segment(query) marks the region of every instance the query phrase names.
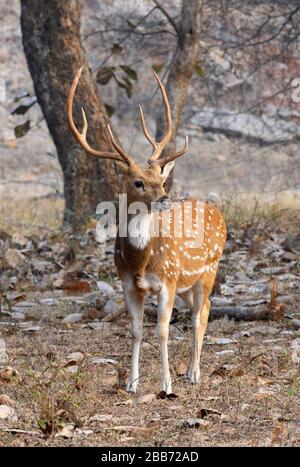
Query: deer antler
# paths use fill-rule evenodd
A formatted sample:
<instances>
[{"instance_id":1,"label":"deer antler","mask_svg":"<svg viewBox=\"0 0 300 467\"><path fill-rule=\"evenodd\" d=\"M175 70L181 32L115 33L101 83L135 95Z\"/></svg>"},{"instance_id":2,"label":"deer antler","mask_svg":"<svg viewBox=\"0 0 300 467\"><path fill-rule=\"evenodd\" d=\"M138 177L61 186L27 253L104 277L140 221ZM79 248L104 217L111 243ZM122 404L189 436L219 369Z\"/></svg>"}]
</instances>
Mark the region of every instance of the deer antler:
<instances>
[{"instance_id":1,"label":"deer antler","mask_svg":"<svg viewBox=\"0 0 300 467\"><path fill-rule=\"evenodd\" d=\"M74 95L82 72L83 68L82 66L77 72L75 76L68 95L67 106L67 113L69 126L77 140L86 152L95 157L113 160L120 162L129 166L133 165L130 157L119 147L115 141L110 128L108 127L109 132L112 144L117 152L101 151L96 150L91 147L87 141L86 137L88 128L88 125L85 112L82 107L83 124L83 128L81 134L74 123L73 114L73 105Z\"/></svg>"},{"instance_id":2,"label":"deer antler","mask_svg":"<svg viewBox=\"0 0 300 467\"><path fill-rule=\"evenodd\" d=\"M171 111L169 101L163 84L159 77L153 69L153 73L156 79L160 89L162 95L163 101L165 108L167 124L167 129L165 134L161 141L157 142L150 134L147 128L142 108L140 105L139 107L143 131L147 139L150 143L153 148L153 152L148 161L149 165L156 164L162 166L186 153L188 148L188 137L186 137L185 145L183 149L178 152L169 155L163 158L158 159L162 152L169 142L172 136L173 126L172 122Z\"/></svg>"}]
</instances>

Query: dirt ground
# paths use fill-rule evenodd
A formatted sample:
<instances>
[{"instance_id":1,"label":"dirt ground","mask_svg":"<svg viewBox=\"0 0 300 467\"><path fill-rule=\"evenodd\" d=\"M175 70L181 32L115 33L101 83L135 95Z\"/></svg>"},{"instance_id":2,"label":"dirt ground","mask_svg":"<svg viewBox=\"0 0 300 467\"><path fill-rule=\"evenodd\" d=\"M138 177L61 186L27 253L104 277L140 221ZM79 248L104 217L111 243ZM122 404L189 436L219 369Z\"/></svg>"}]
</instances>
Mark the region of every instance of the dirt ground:
<instances>
[{"instance_id":1,"label":"dirt ground","mask_svg":"<svg viewBox=\"0 0 300 467\"><path fill-rule=\"evenodd\" d=\"M221 446L295 446L300 444L299 407L299 377L296 366L291 359L290 344L299 333L287 330L285 325L266 325L266 335L251 334L251 330L264 323L234 323L223 320L213 321L208 328L201 366L201 385L192 387L183 376L176 376L176 368L189 354L189 325L179 322L171 326L170 347L175 399L155 399L142 403L142 396L159 392L159 375L160 371L158 347L154 334L154 322L146 322L144 343L142 347L140 391L136 396L127 395L122 386L123 372L129 367L130 347L130 334L128 320L124 318L113 325L109 325L104 333L74 326L67 330L57 321L45 324L35 338L23 332L12 331L7 340L11 364L19 373L10 381L2 382L1 389L16 401L18 419L12 426L32 433L19 434L2 430L9 429L9 424L1 423L1 446ZM63 425L69 420L79 426L72 434L71 439L55 436L45 437L37 427L47 410L48 398L50 403L61 398L67 401L62 403L61 416L57 416L57 423ZM65 367L66 356L77 351L84 353L84 359L77 374L73 375L67 371L74 366ZM208 345L209 340L215 337L233 337L238 341L225 347L233 353L220 354L225 346ZM116 364L93 364L91 359L94 355L116 360ZM199 418L204 423L197 428L183 427L185 421ZM208 415L201 419L202 410L208 410Z\"/></svg>"},{"instance_id":2,"label":"dirt ground","mask_svg":"<svg viewBox=\"0 0 300 467\"><path fill-rule=\"evenodd\" d=\"M274 228L274 221L236 227L228 222L228 238L212 300L212 315L236 309L264 311L264 321L234 321L224 317L210 322L206 333L201 363L201 383L193 387L185 378L190 352L191 329L190 312L177 301L173 311L169 343L174 396L170 398L161 398L159 348L155 334L154 297L147 300L138 394L129 396L124 389L129 367L131 347L130 323L126 313L111 322L104 322L106 307L125 307L121 287L112 263L113 242L97 245L91 234L75 240L68 236L43 240L31 239L34 247L17 247L25 238L1 234L4 257L2 264L2 279L6 284L0 316L0 361L2 340L2 364L0 368L0 410L6 410L0 421L0 446L291 446L300 446L299 380L300 334L293 320L299 321L299 237L284 229L286 221ZM17 268L7 265L17 258L6 252L9 245L28 258Z\"/></svg>"}]
</instances>

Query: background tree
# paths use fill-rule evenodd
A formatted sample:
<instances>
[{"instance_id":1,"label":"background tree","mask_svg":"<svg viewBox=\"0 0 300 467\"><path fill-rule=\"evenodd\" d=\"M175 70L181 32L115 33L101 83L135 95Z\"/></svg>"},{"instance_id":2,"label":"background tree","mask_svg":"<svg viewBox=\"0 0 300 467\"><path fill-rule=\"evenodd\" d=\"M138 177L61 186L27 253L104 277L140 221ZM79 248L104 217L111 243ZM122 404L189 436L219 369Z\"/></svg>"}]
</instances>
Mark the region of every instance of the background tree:
<instances>
[{"instance_id":1,"label":"background tree","mask_svg":"<svg viewBox=\"0 0 300 467\"><path fill-rule=\"evenodd\" d=\"M170 65L166 89L169 98L172 114L174 126L172 141L164 152L173 151L176 149L176 136L180 125L180 121L186 98L188 86L196 65L198 58L200 41L202 0L183 0L180 20L177 25L162 6L155 0L153 1L167 18L177 34L177 45ZM165 130L165 117L161 112L157 119L156 138L160 139ZM173 174L173 170L169 178L168 189L172 187Z\"/></svg>"},{"instance_id":2,"label":"background tree","mask_svg":"<svg viewBox=\"0 0 300 467\"><path fill-rule=\"evenodd\" d=\"M85 69L78 90L76 102L83 104L89 121L89 140L95 147L105 150L110 148L106 125L108 121L105 107L98 93L95 81L86 61L84 50L81 43L80 32L80 0L54 0L50 2L43 0L37 2L33 0L21 0L21 20L23 44L29 68L33 81L36 95L56 147L59 161L62 168L64 180L65 212L64 220L71 223L75 228L79 227L83 218L94 212L98 201L112 199L115 195L117 187L117 178L115 165L109 161L92 159L84 152L76 142L67 125L66 114L66 101L69 88L75 74L79 67L85 64ZM74 112L76 121L81 122L80 105L76 105Z\"/></svg>"},{"instance_id":3,"label":"background tree","mask_svg":"<svg viewBox=\"0 0 300 467\"><path fill-rule=\"evenodd\" d=\"M94 146L103 150L109 149L107 129L108 116L91 71L88 66L80 34L80 2L56 0L50 3L45 0L38 2L30 0L21 0L22 10L21 21L24 50L34 85L36 95L56 147L64 178L65 213L64 220L72 224L75 229L80 226L83 218L94 212L97 204L101 200L114 199L118 189L118 179L115 164L104 160L99 161L87 156L75 141L67 126L65 105L70 84L80 65L85 64L85 72L79 86L76 102L84 104L90 125L89 130L89 139ZM167 85L174 121L173 149L187 90L188 84L193 72L198 53L199 44L201 0L188 1L184 0L182 4L182 15L177 25L164 8L157 1L146 17L155 9L160 9L175 30L177 38L177 46L169 70ZM164 129L164 115L160 115L157 124L157 136L159 139ZM117 81L130 94L132 90L130 81L127 77L123 82ZM80 104L75 109L75 119L81 123ZM96 75L103 83L103 74ZM124 68L130 77L131 70Z\"/></svg>"}]
</instances>

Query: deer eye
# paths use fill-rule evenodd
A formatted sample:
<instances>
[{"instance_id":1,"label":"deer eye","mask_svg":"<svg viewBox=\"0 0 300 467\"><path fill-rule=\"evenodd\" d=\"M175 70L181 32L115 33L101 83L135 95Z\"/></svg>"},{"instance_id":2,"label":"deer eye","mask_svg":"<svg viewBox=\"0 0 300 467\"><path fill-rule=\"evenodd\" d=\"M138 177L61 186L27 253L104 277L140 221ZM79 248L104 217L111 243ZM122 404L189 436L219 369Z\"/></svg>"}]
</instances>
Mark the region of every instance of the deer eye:
<instances>
[{"instance_id":1,"label":"deer eye","mask_svg":"<svg viewBox=\"0 0 300 467\"><path fill-rule=\"evenodd\" d=\"M164 182L163 185L163 187L166 187L167 183L168 182Z\"/></svg>"},{"instance_id":2,"label":"deer eye","mask_svg":"<svg viewBox=\"0 0 300 467\"><path fill-rule=\"evenodd\" d=\"M138 188L143 188L144 190L144 185L143 181L139 180L138 180L134 182L135 187Z\"/></svg>"}]
</instances>

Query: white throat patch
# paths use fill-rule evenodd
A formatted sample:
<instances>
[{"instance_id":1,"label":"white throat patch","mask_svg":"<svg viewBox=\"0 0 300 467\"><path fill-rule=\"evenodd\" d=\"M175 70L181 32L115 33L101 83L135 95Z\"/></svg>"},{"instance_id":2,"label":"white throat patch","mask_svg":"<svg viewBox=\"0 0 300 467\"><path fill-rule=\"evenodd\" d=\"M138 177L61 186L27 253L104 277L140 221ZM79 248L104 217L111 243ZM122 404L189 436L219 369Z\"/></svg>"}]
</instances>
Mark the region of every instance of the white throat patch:
<instances>
[{"instance_id":1,"label":"white throat patch","mask_svg":"<svg viewBox=\"0 0 300 467\"><path fill-rule=\"evenodd\" d=\"M135 248L141 250L145 248L149 242L151 237L151 228L152 214L146 213L142 213L130 220L128 224L128 240L130 245Z\"/></svg>"}]
</instances>

